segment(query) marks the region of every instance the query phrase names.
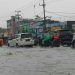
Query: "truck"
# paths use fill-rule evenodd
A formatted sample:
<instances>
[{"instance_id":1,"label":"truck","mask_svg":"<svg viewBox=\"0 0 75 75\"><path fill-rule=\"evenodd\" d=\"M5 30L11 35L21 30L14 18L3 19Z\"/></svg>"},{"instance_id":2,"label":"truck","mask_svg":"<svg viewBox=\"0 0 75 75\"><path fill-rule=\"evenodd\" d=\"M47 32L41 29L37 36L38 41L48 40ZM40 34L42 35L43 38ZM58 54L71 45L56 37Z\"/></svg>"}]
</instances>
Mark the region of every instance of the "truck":
<instances>
[{"instance_id":1,"label":"truck","mask_svg":"<svg viewBox=\"0 0 75 75\"><path fill-rule=\"evenodd\" d=\"M60 44L63 45L71 46L72 38L73 40L73 35L72 31L71 31L67 29L61 29L63 30L59 30L57 31L60 39Z\"/></svg>"}]
</instances>

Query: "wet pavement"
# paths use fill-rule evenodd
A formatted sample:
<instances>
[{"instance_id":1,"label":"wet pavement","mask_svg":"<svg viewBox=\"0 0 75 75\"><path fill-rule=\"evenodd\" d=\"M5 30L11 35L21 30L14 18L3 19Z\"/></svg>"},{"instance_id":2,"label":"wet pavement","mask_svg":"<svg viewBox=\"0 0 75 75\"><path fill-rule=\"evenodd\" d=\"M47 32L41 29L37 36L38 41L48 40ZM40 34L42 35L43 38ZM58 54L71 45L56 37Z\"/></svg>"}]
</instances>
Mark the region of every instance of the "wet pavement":
<instances>
[{"instance_id":1,"label":"wet pavement","mask_svg":"<svg viewBox=\"0 0 75 75\"><path fill-rule=\"evenodd\" d=\"M4 47L0 47L0 75L75 75L75 49L71 49L70 47L56 47L52 48L48 47L44 48L46 47L40 48L42 47L26 48L17 48L2 46Z\"/></svg>"}]
</instances>

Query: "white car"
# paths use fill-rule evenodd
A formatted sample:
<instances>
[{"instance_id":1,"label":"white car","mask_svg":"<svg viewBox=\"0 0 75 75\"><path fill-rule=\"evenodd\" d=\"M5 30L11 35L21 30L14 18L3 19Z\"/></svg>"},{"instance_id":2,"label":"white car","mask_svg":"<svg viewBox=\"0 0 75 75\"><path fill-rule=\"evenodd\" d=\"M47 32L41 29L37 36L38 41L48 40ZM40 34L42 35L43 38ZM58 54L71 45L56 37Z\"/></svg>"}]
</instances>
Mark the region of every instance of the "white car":
<instances>
[{"instance_id":1,"label":"white car","mask_svg":"<svg viewBox=\"0 0 75 75\"><path fill-rule=\"evenodd\" d=\"M32 46L34 45L34 41L31 34L29 33L19 33L21 34L16 34L14 38L13 39L9 39L8 42L8 46L23 46L27 45Z\"/></svg>"}]
</instances>

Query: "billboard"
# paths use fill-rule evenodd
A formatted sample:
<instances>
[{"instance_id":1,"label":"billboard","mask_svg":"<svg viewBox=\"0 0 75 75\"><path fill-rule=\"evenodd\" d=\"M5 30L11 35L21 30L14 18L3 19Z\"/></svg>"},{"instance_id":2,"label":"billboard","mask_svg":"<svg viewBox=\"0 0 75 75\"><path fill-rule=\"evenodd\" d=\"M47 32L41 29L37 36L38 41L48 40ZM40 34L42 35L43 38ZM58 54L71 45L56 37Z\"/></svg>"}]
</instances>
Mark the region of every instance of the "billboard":
<instances>
[{"instance_id":1,"label":"billboard","mask_svg":"<svg viewBox=\"0 0 75 75\"><path fill-rule=\"evenodd\" d=\"M60 30L62 28L59 26L53 26L52 25L51 30L57 31L55 30Z\"/></svg>"}]
</instances>

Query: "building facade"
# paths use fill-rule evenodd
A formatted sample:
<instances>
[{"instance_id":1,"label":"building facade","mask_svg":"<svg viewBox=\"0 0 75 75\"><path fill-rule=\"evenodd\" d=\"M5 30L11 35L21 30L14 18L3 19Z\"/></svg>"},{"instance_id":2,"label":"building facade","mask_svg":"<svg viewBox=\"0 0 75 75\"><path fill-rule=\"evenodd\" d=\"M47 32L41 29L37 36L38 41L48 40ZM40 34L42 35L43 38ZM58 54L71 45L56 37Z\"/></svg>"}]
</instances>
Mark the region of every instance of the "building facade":
<instances>
[{"instance_id":1,"label":"building facade","mask_svg":"<svg viewBox=\"0 0 75 75\"><path fill-rule=\"evenodd\" d=\"M67 21L67 29L68 29L74 32L75 34L75 21Z\"/></svg>"}]
</instances>

